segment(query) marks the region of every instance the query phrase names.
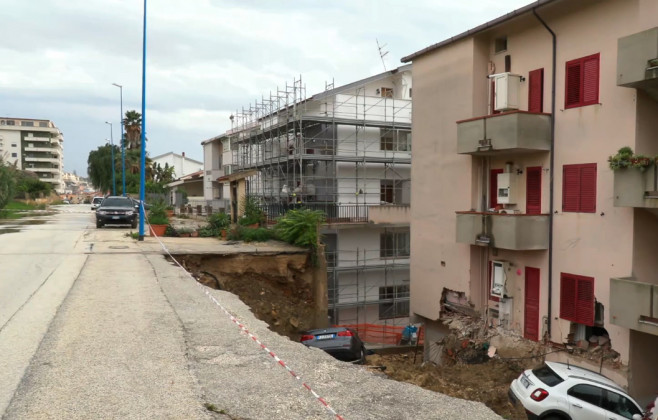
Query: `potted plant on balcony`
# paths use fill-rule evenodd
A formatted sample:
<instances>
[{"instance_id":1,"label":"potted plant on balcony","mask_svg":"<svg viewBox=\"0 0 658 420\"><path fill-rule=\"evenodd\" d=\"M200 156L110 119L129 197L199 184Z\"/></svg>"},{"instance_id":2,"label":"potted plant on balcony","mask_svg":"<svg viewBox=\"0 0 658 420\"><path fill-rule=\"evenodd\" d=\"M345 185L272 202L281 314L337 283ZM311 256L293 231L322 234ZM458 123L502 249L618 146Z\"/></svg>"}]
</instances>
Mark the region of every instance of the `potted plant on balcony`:
<instances>
[{"instance_id":1,"label":"potted plant on balcony","mask_svg":"<svg viewBox=\"0 0 658 420\"><path fill-rule=\"evenodd\" d=\"M150 228L151 236L163 236L169 223L166 212L164 204L157 203L151 206L147 218Z\"/></svg>"},{"instance_id":2,"label":"potted plant on balcony","mask_svg":"<svg viewBox=\"0 0 658 420\"><path fill-rule=\"evenodd\" d=\"M647 169L650 166L656 163L656 158L651 158L647 156L639 154L634 154L633 150L629 147L623 147L618 150L617 154L608 157L609 166L612 170L616 170L628 168L634 168L643 171Z\"/></svg>"}]
</instances>

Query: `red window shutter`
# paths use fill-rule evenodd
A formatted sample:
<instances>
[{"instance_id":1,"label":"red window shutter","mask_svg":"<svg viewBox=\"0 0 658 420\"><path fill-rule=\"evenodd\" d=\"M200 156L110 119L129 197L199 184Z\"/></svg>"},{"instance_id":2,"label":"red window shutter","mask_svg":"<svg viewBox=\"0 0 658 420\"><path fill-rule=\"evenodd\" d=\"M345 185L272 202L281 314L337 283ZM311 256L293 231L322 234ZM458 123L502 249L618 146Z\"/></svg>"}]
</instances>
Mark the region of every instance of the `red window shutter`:
<instances>
[{"instance_id":1,"label":"red window shutter","mask_svg":"<svg viewBox=\"0 0 658 420\"><path fill-rule=\"evenodd\" d=\"M528 110L530 112L535 112L539 113L543 112L543 68L535 70L529 72L529 87Z\"/></svg>"},{"instance_id":2,"label":"red window shutter","mask_svg":"<svg viewBox=\"0 0 658 420\"><path fill-rule=\"evenodd\" d=\"M530 167L526 169L526 214L541 214L541 167Z\"/></svg>"},{"instance_id":3,"label":"red window shutter","mask_svg":"<svg viewBox=\"0 0 658 420\"><path fill-rule=\"evenodd\" d=\"M578 276L577 281L576 313L576 322L590 326L593 326L594 322L594 310L595 312L594 303L594 279L590 277L586 277Z\"/></svg>"},{"instance_id":4,"label":"red window shutter","mask_svg":"<svg viewBox=\"0 0 658 420\"><path fill-rule=\"evenodd\" d=\"M599 65L600 55L596 54L583 59L583 70L582 77L583 81L582 96L582 105L596 104L599 100Z\"/></svg>"},{"instance_id":5,"label":"red window shutter","mask_svg":"<svg viewBox=\"0 0 658 420\"><path fill-rule=\"evenodd\" d=\"M569 108L570 107L579 106L581 99L581 63L579 59L566 64L566 84L565 107Z\"/></svg>"},{"instance_id":6,"label":"red window shutter","mask_svg":"<svg viewBox=\"0 0 658 420\"><path fill-rule=\"evenodd\" d=\"M576 322L576 301L577 283L575 278L570 275L561 272L560 287L560 318Z\"/></svg>"},{"instance_id":7,"label":"red window shutter","mask_svg":"<svg viewBox=\"0 0 658 420\"><path fill-rule=\"evenodd\" d=\"M579 211L580 183L580 173L578 165L564 165L563 170L563 195L562 212L575 212Z\"/></svg>"},{"instance_id":8,"label":"red window shutter","mask_svg":"<svg viewBox=\"0 0 658 420\"><path fill-rule=\"evenodd\" d=\"M592 213L596 212L596 199L597 169L596 164L587 164L580 168L580 212L585 212Z\"/></svg>"}]
</instances>

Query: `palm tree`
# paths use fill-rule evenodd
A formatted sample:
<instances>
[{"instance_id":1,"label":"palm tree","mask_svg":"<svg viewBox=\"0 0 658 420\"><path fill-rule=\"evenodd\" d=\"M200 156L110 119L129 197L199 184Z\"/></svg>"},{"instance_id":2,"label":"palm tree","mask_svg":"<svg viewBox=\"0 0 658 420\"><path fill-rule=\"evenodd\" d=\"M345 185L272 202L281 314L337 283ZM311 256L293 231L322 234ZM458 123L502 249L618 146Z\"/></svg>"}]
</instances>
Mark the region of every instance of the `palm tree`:
<instances>
[{"instance_id":1,"label":"palm tree","mask_svg":"<svg viewBox=\"0 0 658 420\"><path fill-rule=\"evenodd\" d=\"M137 149L140 147L141 139L141 124L142 118L140 113L134 110L130 110L125 113L125 117L123 123L125 128L126 134L127 149Z\"/></svg>"}]
</instances>

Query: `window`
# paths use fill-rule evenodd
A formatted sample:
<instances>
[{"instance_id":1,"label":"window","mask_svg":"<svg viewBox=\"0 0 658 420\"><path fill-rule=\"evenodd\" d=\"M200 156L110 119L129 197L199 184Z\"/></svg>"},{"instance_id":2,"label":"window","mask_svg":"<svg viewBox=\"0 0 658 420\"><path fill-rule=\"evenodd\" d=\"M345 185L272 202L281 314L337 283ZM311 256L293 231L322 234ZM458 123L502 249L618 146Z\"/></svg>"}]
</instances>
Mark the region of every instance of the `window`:
<instances>
[{"instance_id":1,"label":"window","mask_svg":"<svg viewBox=\"0 0 658 420\"><path fill-rule=\"evenodd\" d=\"M592 213L596 212L596 198L597 166L596 162L588 164L563 165L563 192L562 196L563 200L562 207L562 212L579 212Z\"/></svg>"},{"instance_id":2,"label":"window","mask_svg":"<svg viewBox=\"0 0 658 420\"><path fill-rule=\"evenodd\" d=\"M633 415L642 413L636 406L636 405L627 398L619 394L609 390L605 390L603 404L603 408L627 419L632 419Z\"/></svg>"},{"instance_id":3,"label":"window","mask_svg":"<svg viewBox=\"0 0 658 420\"><path fill-rule=\"evenodd\" d=\"M404 317L408 317L410 312L409 295L410 297L410 289L409 285L397 285L391 286L379 287L379 300L384 302L379 302L379 319L386 319Z\"/></svg>"},{"instance_id":4,"label":"window","mask_svg":"<svg viewBox=\"0 0 658 420\"><path fill-rule=\"evenodd\" d=\"M540 113L543 112L543 84L544 86L543 68L535 70L529 72L529 81L528 110L530 112Z\"/></svg>"},{"instance_id":5,"label":"window","mask_svg":"<svg viewBox=\"0 0 658 420\"><path fill-rule=\"evenodd\" d=\"M494 42L494 47L495 53L497 53L502 52L507 50L507 37L499 37L501 38L496 38Z\"/></svg>"},{"instance_id":6,"label":"window","mask_svg":"<svg viewBox=\"0 0 658 420\"><path fill-rule=\"evenodd\" d=\"M46 122L39 122L39 127L47 127L48 125L48 123Z\"/></svg>"},{"instance_id":7,"label":"window","mask_svg":"<svg viewBox=\"0 0 658 420\"><path fill-rule=\"evenodd\" d=\"M380 201L383 203L398 204L402 204L402 181L398 180L380 180Z\"/></svg>"},{"instance_id":8,"label":"window","mask_svg":"<svg viewBox=\"0 0 658 420\"><path fill-rule=\"evenodd\" d=\"M574 386L567 391L567 394L571 396L580 400L596 406L601 407L603 393L602 389L592 385L586 384L580 384Z\"/></svg>"},{"instance_id":9,"label":"window","mask_svg":"<svg viewBox=\"0 0 658 420\"><path fill-rule=\"evenodd\" d=\"M599 102L599 65L600 55L599 53L571 61L566 63L566 81L565 108L570 108L596 104Z\"/></svg>"},{"instance_id":10,"label":"window","mask_svg":"<svg viewBox=\"0 0 658 420\"><path fill-rule=\"evenodd\" d=\"M384 87L380 88L380 93L381 97L388 98L393 98L393 89L391 88Z\"/></svg>"},{"instance_id":11,"label":"window","mask_svg":"<svg viewBox=\"0 0 658 420\"><path fill-rule=\"evenodd\" d=\"M385 230L385 232L380 235L380 258L391 258L402 257L407 258L410 254L410 234L408 230L404 231L393 231Z\"/></svg>"},{"instance_id":12,"label":"window","mask_svg":"<svg viewBox=\"0 0 658 420\"><path fill-rule=\"evenodd\" d=\"M34 126L34 122L32 121L21 121L21 126L33 127Z\"/></svg>"},{"instance_id":13,"label":"window","mask_svg":"<svg viewBox=\"0 0 658 420\"><path fill-rule=\"evenodd\" d=\"M6 125L10 126L14 126L15 125L15 121L13 120L7 120L6 123Z\"/></svg>"},{"instance_id":14,"label":"window","mask_svg":"<svg viewBox=\"0 0 658 420\"><path fill-rule=\"evenodd\" d=\"M409 88L409 98L412 98L412 88Z\"/></svg>"},{"instance_id":15,"label":"window","mask_svg":"<svg viewBox=\"0 0 658 420\"><path fill-rule=\"evenodd\" d=\"M405 130L398 130L380 129L380 150L393 151L411 151L411 131Z\"/></svg>"},{"instance_id":16,"label":"window","mask_svg":"<svg viewBox=\"0 0 658 420\"><path fill-rule=\"evenodd\" d=\"M589 326L593 326L594 322L594 305L595 301L594 292L594 278L571 274L561 273L560 284L560 318Z\"/></svg>"},{"instance_id":17,"label":"window","mask_svg":"<svg viewBox=\"0 0 658 420\"><path fill-rule=\"evenodd\" d=\"M13 153L12 152L11 157L16 158L17 157L17 153Z\"/></svg>"},{"instance_id":18,"label":"window","mask_svg":"<svg viewBox=\"0 0 658 420\"><path fill-rule=\"evenodd\" d=\"M11 147L17 147L17 143L11 143Z\"/></svg>"}]
</instances>

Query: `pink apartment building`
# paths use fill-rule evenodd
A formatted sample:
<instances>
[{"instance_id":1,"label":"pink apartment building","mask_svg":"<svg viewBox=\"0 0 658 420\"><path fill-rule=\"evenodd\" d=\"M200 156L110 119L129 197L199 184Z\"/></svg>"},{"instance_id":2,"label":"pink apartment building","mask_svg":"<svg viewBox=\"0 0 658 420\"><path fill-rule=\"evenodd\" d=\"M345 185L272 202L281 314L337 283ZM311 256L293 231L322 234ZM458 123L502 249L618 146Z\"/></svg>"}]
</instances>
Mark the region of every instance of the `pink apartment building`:
<instances>
[{"instance_id":1,"label":"pink apartment building","mask_svg":"<svg viewBox=\"0 0 658 420\"><path fill-rule=\"evenodd\" d=\"M411 223L411 315L426 324L426 355L437 358L433 343L446 332L440 319L448 306L477 312L491 323L519 333L528 339L564 344L590 339L593 335L609 337L612 349L619 353L617 368L605 363L602 372L626 387L639 399L658 393L658 180L654 158L658 153L658 0L541 0L401 59L413 63L413 148ZM634 167L612 171L607 159L625 145L652 159L631 159ZM550 357L600 369L563 352Z\"/></svg>"}]
</instances>

